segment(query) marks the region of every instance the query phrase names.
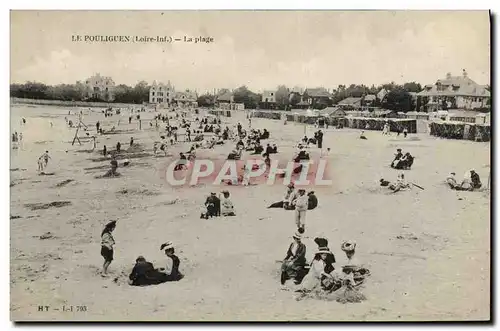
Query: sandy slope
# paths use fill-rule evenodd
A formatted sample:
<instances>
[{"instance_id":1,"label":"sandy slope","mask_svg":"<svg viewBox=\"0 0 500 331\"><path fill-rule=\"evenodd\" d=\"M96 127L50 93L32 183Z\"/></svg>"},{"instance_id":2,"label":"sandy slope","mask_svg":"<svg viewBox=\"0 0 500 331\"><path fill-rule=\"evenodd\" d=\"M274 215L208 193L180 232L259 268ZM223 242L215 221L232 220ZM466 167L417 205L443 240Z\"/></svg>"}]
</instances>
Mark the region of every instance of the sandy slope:
<instances>
[{"instance_id":1,"label":"sandy slope","mask_svg":"<svg viewBox=\"0 0 500 331\"><path fill-rule=\"evenodd\" d=\"M238 217L203 220L199 219L200 207L212 186L172 188L162 180L159 171L170 159L150 156L134 159L130 168L119 169L123 177L111 179L94 179L96 175L103 174L106 169L88 169L110 164L90 160L101 158L97 153L79 152L91 146L73 147L68 143L74 134L63 126L65 110L23 109L13 108L13 129L19 129L17 114L29 114L23 149L11 154L11 172L11 214L22 218L11 219L11 315L14 320L448 320L489 318L490 282L490 209L488 192L453 192L442 183L449 171L455 170L460 178L468 168L474 167L486 184L488 176L490 144L441 140L418 134L418 140L382 136L379 132L366 132L368 140L358 140L358 131L329 129L325 135L325 145L332 149L329 159L334 185L315 188L320 202L319 207L307 215L307 246L309 257L317 246L311 241L317 233L326 235L335 254L341 258L340 243L347 238L357 241L359 257L370 266L372 274L364 292L368 300L359 304L343 304L314 300L294 301L292 292L280 291L278 278L279 264L275 261L283 258L294 231L293 213L264 207L282 197L284 187L277 186L230 187ZM144 288L129 287L122 282L139 254L160 266L165 262L158 245L170 239L176 244L186 278L180 282ZM417 188L391 196L377 184L379 178L395 179L398 173L387 166L397 146L416 155L414 168L406 173L407 178L426 188L423 192ZM271 133L271 142L277 142L284 160L291 157L294 143L303 135L303 126L292 124L283 127L279 121L253 119L253 127L267 127ZM140 133L136 123L128 125L124 114L119 129L135 131L100 137L98 148L114 146L119 139L126 150L130 135L150 153L158 133L146 125ZM109 270L119 281L101 278L100 233L108 219L117 219L115 259ZM37 176L36 159L45 149L49 149L53 159L48 171L55 171L54 176ZM71 201L69 206L32 211L24 204L63 201ZM108 120L98 114L85 117L86 123L94 123L98 119L107 127L117 122L118 116ZM87 312L60 312L63 306L87 305ZM231 146L217 146L208 156L225 156ZM51 306L50 312L37 312L38 304ZM56 238L41 240L38 236L50 231ZM179 145L170 151L174 154L188 147ZM61 187L55 185L67 179L75 180ZM42 114L60 114L55 118L38 117Z\"/></svg>"}]
</instances>

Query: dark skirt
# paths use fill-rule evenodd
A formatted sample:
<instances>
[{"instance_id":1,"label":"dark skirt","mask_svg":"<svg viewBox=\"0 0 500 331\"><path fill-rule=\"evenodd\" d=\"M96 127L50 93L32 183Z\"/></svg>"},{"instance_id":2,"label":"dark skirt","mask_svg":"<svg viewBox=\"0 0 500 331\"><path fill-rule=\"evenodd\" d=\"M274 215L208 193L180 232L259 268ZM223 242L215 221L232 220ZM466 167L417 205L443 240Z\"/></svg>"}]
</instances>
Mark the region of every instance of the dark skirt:
<instances>
[{"instance_id":1,"label":"dark skirt","mask_svg":"<svg viewBox=\"0 0 500 331\"><path fill-rule=\"evenodd\" d=\"M105 260L107 262L111 262L113 259L114 252L113 249L110 249L104 246L101 246L101 255Z\"/></svg>"}]
</instances>

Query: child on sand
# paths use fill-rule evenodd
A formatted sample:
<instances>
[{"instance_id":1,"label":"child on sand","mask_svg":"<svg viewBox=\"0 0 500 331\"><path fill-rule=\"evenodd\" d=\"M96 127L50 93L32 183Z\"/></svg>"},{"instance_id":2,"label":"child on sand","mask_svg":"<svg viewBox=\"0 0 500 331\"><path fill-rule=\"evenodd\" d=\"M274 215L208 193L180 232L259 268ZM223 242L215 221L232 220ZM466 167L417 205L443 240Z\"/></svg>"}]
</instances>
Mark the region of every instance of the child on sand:
<instances>
[{"instance_id":1,"label":"child on sand","mask_svg":"<svg viewBox=\"0 0 500 331\"><path fill-rule=\"evenodd\" d=\"M116 221L110 221L105 227L101 234L101 255L104 259L103 270L103 276L107 275L107 271L109 266L114 258L114 253L113 246L115 243L112 233L116 227Z\"/></svg>"},{"instance_id":2,"label":"child on sand","mask_svg":"<svg viewBox=\"0 0 500 331\"><path fill-rule=\"evenodd\" d=\"M38 170L41 172L43 172L45 168L46 168L48 164L48 160L51 159L51 158L48 153L50 152L46 151L45 152L45 153L40 156L38 160Z\"/></svg>"}]
</instances>

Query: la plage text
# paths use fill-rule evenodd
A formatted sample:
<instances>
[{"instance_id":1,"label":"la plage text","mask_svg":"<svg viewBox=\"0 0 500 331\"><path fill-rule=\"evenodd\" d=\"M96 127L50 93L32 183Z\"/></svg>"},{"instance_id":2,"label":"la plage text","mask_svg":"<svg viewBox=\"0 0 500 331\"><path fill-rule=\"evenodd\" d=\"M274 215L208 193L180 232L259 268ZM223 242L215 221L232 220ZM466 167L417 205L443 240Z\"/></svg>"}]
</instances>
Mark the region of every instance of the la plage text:
<instances>
[{"instance_id":1,"label":"la plage text","mask_svg":"<svg viewBox=\"0 0 500 331\"><path fill-rule=\"evenodd\" d=\"M192 43L196 44L199 43L214 43L214 37L196 36L181 36L177 37L167 36L146 36L104 35L72 35L70 39L74 42L99 43L173 43L177 42Z\"/></svg>"}]
</instances>

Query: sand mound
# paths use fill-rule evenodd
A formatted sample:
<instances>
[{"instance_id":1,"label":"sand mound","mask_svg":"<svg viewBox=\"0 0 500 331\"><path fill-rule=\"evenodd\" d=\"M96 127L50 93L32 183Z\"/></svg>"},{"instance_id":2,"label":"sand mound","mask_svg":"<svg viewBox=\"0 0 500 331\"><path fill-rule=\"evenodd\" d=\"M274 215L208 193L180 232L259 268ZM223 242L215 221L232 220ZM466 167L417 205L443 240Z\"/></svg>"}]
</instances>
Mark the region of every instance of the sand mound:
<instances>
[{"instance_id":1,"label":"sand mound","mask_svg":"<svg viewBox=\"0 0 500 331\"><path fill-rule=\"evenodd\" d=\"M119 194L128 195L140 195L151 196L160 195L160 193L158 192L151 191L147 189L122 189L116 192Z\"/></svg>"},{"instance_id":2,"label":"sand mound","mask_svg":"<svg viewBox=\"0 0 500 331\"><path fill-rule=\"evenodd\" d=\"M70 205L73 204L69 201L53 201L55 202L45 203L25 204L24 206L31 209L31 210L35 210L48 209L53 207L58 208Z\"/></svg>"},{"instance_id":3,"label":"sand mound","mask_svg":"<svg viewBox=\"0 0 500 331\"><path fill-rule=\"evenodd\" d=\"M65 180L55 185L57 187L61 187L67 185L67 184L72 182L75 180L71 179L66 179L68 180Z\"/></svg>"}]
</instances>

